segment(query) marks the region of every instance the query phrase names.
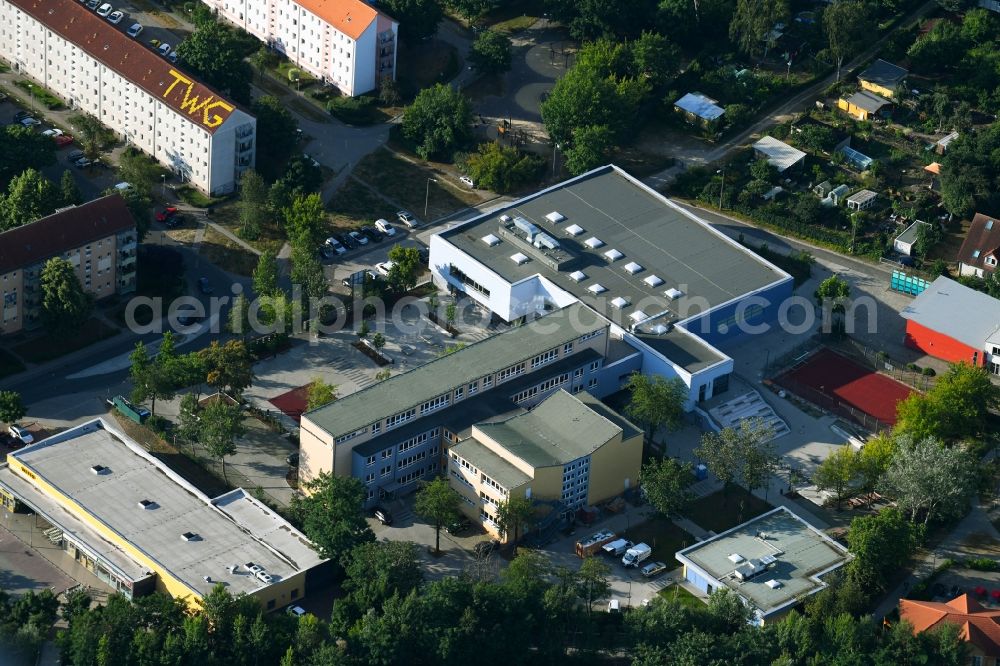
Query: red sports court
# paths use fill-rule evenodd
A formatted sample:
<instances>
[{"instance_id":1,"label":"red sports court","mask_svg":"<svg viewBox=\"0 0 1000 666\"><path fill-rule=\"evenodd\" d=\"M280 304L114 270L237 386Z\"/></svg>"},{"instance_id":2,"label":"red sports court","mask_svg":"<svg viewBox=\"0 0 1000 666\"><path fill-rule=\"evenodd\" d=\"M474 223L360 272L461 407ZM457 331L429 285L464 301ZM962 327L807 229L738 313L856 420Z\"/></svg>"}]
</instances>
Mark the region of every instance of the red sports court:
<instances>
[{"instance_id":1,"label":"red sports court","mask_svg":"<svg viewBox=\"0 0 1000 666\"><path fill-rule=\"evenodd\" d=\"M776 380L779 385L827 408L837 408L836 402L843 403L867 414L884 423L891 425L896 424L896 404L908 397L913 392L911 388L890 378L872 371L829 349L823 348L796 367L784 373Z\"/></svg>"}]
</instances>

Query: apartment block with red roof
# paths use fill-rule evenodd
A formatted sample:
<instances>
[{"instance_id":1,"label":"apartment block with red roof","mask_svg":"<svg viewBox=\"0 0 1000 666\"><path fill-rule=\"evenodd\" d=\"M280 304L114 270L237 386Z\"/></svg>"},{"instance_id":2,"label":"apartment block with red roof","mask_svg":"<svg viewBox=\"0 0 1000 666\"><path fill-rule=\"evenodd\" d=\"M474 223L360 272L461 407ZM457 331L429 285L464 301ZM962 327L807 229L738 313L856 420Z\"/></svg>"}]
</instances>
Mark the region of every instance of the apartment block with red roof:
<instances>
[{"instance_id":1,"label":"apartment block with red roof","mask_svg":"<svg viewBox=\"0 0 1000 666\"><path fill-rule=\"evenodd\" d=\"M227 20L250 33L324 83L334 86L347 96L357 96L375 89L383 78L395 79L398 22L361 0L204 0L206 4Z\"/></svg>"},{"instance_id":2,"label":"apartment block with red roof","mask_svg":"<svg viewBox=\"0 0 1000 666\"><path fill-rule=\"evenodd\" d=\"M915 633L926 631L948 624L957 625L960 630L959 634L969 645L971 656L970 665L975 666L1000 666L1000 609L985 608L967 593L946 602L937 602L900 599L900 618L910 623Z\"/></svg>"},{"instance_id":3,"label":"apartment block with red roof","mask_svg":"<svg viewBox=\"0 0 1000 666\"><path fill-rule=\"evenodd\" d=\"M41 304L41 273L46 261L57 256L68 260L74 267L84 291L99 299L135 291L137 238L136 223L122 197L116 194L62 210L37 221L0 233L0 294L2 301L0 312L0 336L40 326Z\"/></svg>"}]
</instances>

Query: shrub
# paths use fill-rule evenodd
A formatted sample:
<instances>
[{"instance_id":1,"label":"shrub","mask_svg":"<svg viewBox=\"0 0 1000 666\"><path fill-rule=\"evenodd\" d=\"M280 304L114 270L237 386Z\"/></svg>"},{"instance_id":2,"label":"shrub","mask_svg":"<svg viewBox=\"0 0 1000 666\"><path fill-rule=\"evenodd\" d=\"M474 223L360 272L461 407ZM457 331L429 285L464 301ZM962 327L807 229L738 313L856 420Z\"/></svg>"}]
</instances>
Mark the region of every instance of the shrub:
<instances>
[{"instance_id":1,"label":"shrub","mask_svg":"<svg viewBox=\"0 0 1000 666\"><path fill-rule=\"evenodd\" d=\"M357 125L372 124L378 120L379 115L375 98L366 96L356 97L337 97L327 102L327 108L330 114L345 123Z\"/></svg>"},{"instance_id":2,"label":"shrub","mask_svg":"<svg viewBox=\"0 0 1000 666\"><path fill-rule=\"evenodd\" d=\"M966 561L966 566L971 569L982 571L996 571L1000 570L1000 564L995 560L988 558L973 558Z\"/></svg>"}]
</instances>

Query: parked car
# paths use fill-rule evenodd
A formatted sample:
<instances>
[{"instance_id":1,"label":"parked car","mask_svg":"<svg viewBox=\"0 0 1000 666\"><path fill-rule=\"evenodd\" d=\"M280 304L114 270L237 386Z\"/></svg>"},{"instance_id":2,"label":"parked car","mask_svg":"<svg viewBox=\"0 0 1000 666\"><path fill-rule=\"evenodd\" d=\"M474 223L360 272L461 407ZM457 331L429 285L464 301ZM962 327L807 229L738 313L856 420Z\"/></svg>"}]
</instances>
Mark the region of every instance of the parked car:
<instances>
[{"instance_id":1,"label":"parked car","mask_svg":"<svg viewBox=\"0 0 1000 666\"><path fill-rule=\"evenodd\" d=\"M24 445L31 444L34 440L33 435L26 429L16 425L10 425L8 430L11 437L18 441Z\"/></svg>"},{"instance_id":2,"label":"parked car","mask_svg":"<svg viewBox=\"0 0 1000 666\"><path fill-rule=\"evenodd\" d=\"M23 118L19 121L22 126L29 127L36 126L41 124L40 121L30 116L28 116Z\"/></svg>"},{"instance_id":3,"label":"parked car","mask_svg":"<svg viewBox=\"0 0 1000 666\"><path fill-rule=\"evenodd\" d=\"M429 265L429 249L425 246L418 246L418 253L420 261L425 265Z\"/></svg>"},{"instance_id":4,"label":"parked car","mask_svg":"<svg viewBox=\"0 0 1000 666\"><path fill-rule=\"evenodd\" d=\"M471 528L471 522L467 519L463 518L453 522L446 527L446 531L450 534L455 535L463 532Z\"/></svg>"},{"instance_id":5,"label":"parked car","mask_svg":"<svg viewBox=\"0 0 1000 666\"><path fill-rule=\"evenodd\" d=\"M373 227L369 226L365 226L360 229L360 233L367 237L370 241L377 242L381 242L384 237L380 232Z\"/></svg>"},{"instance_id":6,"label":"parked car","mask_svg":"<svg viewBox=\"0 0 1000 666\"><path fill-rule=\"evenodd\" d=\"M108 14L107 20L111 23L115 25L119 24L123 19L125 15L122 11L116 10Z\"/></svg>"},{"instance_id":7,"label":"parked car","mask_svg":"<svg viewBox=\"0 0 1000 666\"><path fill-rule=\"evenodd\" d=\"M395 228L385 219L378 219L375 223L375 227L382 233L386 236L391 237L395 236L396 232Z\"/></svg>"},{"instance_id":8,"label":"parked car","mask_svg":"<svg viewBox=\"0 0 1000 666\"><path fill-rule=\"evenodd\" d=\"M396 214L399 221L405 225L410 228L415 228L417 225L416 219L410 212L403 210L405 211L398 211Z\"/></svg>"},{"instance_id":9,"label":"parked car","mask_svg":"<svg viewBox=\"0 0 1000 666\"><path fill-rule=\"evenodd\" d=\"M494 539L493 540L478 542L473 549L477 557L483 558L487 557L500 547L500 542Z\"/></svg>"},{"instance_id":10,"label":"parked car","mask_svg":"<svg viewBox=\"0 0 1000 666\"><path fill-rule=\"evenodd\" d=\"M346 253L346 248L341 244L337 238L331 236L325 240L325 245L333 250L337 255L341 255Z\"/></svg>"},{"instance_id":11,"label":"parked car","mask_svg":"<svg viewBox=\"0 0 1000 666\"><path fill-rule=\"evenodd\" d=\"M128 28L126 33L129 37L136 38L141 34L143 30L143 26L141 24L135 23Z\"/></svg>"},{"instance_id":12,"label":"parked car","mask_svg":"<svg viewBox=\"0 0 1000 666\"><path fill-rule=\"evenodd\" d=\"M298 467L299 463L299 452L294 452L286 455L286 463L291 467Z\"/></svg>"},{"instance_id":13,"label":"parked car","mask_svg":"<svg viewBox=\"0 0 1000 666\"><path fill-rule=\"evenodd\" d=\"M319 253L322 259L332 259L337 255L333 248L327 245L324 245L319 248Z\"/></svg>"},{"instance_id":14,"label":"parked car","mask_svg":"<svg viewBox=\"0 0 1000 666\"><path fill-rule=\"evenodd\" d=\"M71 162L74 162L85 156L84 152L81 150L76 150L71 152L67 155L67 159Z\"/></svg>"},{"instance_id":15,"label":"parked car","mask_svg":"<svg viewBox=\"0 0 1000 666\"><path fill-rule=\"evenodd\" d=\"M167 55L167 59L172 63L176 63L178 59L178 57L176 51L173 51Z\"/></svg>"},{"instance_id":16,"label":"parked car","mask_svg":"<svg viewBox=\"0 0 1000 666\"><path fill-rule=\"evenodd\" d=\"M302 607L295 605L290 606L285 610L288 614L296 617L300 617L306 614L306 611Z\"/></svg>"},{"instance_id":17,"label":"parked car","mask_svg":"<svg viewBox=\"0 0 1000 666\"><path fill-rule=\"evenodd\" d=\"M378 273L384 276L388 276L391 270L395 263L391 261L379 262L381 263L376 264L375 268Z\"/></svg>"},{"instance_id":18,"label":"parked car","mask_svg":"<svg viewBox=\"0 0 1000 666\"><path fill-rule=\"evenodd\" d=\"M84 157L75 161L74 164L77 168L84 169L96 163L88 158Z\"/></svg>"},{"instance_id":19,"label":"parked car","mask_svg":"<svg viewBox=\"0 0 1000 666\"><path fill-rule=\"evenodd\" d=\"M350 231L348 234L351 238L357 245L362 246L369 244L369 239L358 231Z\"/></svg>"},{"instance_id":20,"label":"parked car","mask_svg":"<svg viewBox=\"0 0 1000 666\"><path fill-rule=\"evenodd\" d=\"M55 128L51 128L46 130L41 133L44 136L54 137L61 136L63 133L61 129Z\"/></svg>"},{"instance_id":21,"label":"parked car","mask_svg":"<svg viewBox=\"0 0 1000 666\"><path fill-rule=\"evenodd\" d=\"M169 206L165 208L160 212L156 213L155 217L156 221L162 223L174 217L178 212L176 207Z\"/></svg>"},{"instance_id":22,"label":"parked car","mask_svg":"<svg viewBox=\"0 0 1000 666\"><path fill-rule=\"evenodd\" d=\"M57 148L62 148L69 145L73 143L74 137L70 135L66 134L62 134L53 138Z\"/></svg>"},{"instance_id":23,"label":"parked car","mask_svg":"<svg viewBox=\"0 0 1000 666\"><path fill-rule=\"evenodd\" d=\"M108 3L103 3L96 11L97 15L105 18L109 16L114 10L112 5Z\"/></svg>"},{"instance_id":24,"label":"parked car","mask_svg":"<svg viewBox=\"0 0 1000 666\"><path fill-rule=\"evenodd\" d=\"M475 189L474 181L468 176L461 176L459 179L462 183L466 185L470 188Z\"/></svg>"},{"instance_id":25,"label":"parked car","mask_svg":"<svg viewBox=\"0 0 1000 666\"><path fill-rule=\"evenodd\" d=\"M341 234L334 236L346 249L351 250L357 248L357 244L352 237L347 234Z\"/></svg>"},{"instance_id":26,"label":"parked car","mask_svg":"<svg viewBox=\"0 0 1000 666\"><path fill-rule=\"evenodd\" d=\"M23 110L16 113L13 117L14 122L20 122L22 119L30 116L29 112Z\"/></svg>"},{"instance_id":27,"label":"parked car","mask_svg":"<svg viewBox=\"0 0 1000 666\"><path fill-rule=\"evenodd\" d=\"M86 5L88 9L93 10L97 9L98 5L100 4L100 0L87 0Z\"/></svg>"},{"instance_id":28,"label":"parked car","mask_svg":"<svg viewBox=\"0 0 1000 666\"><path fill-rule=\"evenodd\" d=\"M642 576L647 577L653 577L661 573L667 569L667 566L664 562L658 561L645 565L640 571Z\"/></svg>"},{"instance_id":29,"label":"parked car","mask_svg":"<svg viewBox=\"0 0 1000 666\"><path fill-rule=\"evenodd\" d=\"M157 49L161 56L165 57L171 53L171 47L169 43L160 43Z\"/></svg>"},{"instance_id":30,"label":"parked car","mask_svg":"<svg viewBox=\"0 0 1000 666\"><path fill-rule=\"evenodd\" d=\"M622 559L622 563L624 567L635 567L650 556L652 552L650 546L644 543L639 543L628 549Z\"/></svg>"},{"instance_id":31,"label":"parked car","mask_svg":"<svg viewBox=\"0 0 1000 666\"><path fill-rule=\"evenodd\" d=\"M199 289L202 294L210 294L214 292L214 288L211 286L207 277L200 277L198 280Z\"/></svg>"},{"instance_id":32,"label":"parked car","mask_svg":"<svg viewBox=\"0 0 1000 666\"><path fill-rule=\"evenodd\" d=\"M374 509L373 515L381 524L386 525L392 525L392 517L390 513L386 508L379 506Z\"/></svg>"},{"instance_id":33,"label":"parked car","mask_svg":"<svg viewBox=\"0 0 1000 666\"><path fill-rule=\"evenodd\" d=\"M148 43L151 47L155 48L159 46L161 44L160 40L153 38L155 39L151 39Z\"/></svg>"}]
</instances>

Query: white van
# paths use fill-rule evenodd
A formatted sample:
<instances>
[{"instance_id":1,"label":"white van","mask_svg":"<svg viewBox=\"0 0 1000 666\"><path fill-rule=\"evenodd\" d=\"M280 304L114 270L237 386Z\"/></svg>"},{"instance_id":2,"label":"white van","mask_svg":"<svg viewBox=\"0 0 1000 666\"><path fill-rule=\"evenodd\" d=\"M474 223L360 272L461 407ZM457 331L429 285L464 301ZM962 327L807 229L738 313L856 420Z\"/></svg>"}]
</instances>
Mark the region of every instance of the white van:
<instances>
[{"instance_id":1,"label":"white van","mask_svg":"<svg viewBox=\"0 0 1000 666\"><path fill-rule=\"evenodd\" d=\"M651 549L646 543L640 543L628 549L622 559L623 566L628 567L634 567L646 559L651 555Z\"/></svg>"},{"instance_id":2,"label":"white van","mask_svg":"<svg viewBox=\"0 0 1000 666\"><path fill-rule=\"evenodd\" d=\"M620 612L620 603L618 599L613 599L609 601L608 608L608 613L616 613Z\"/></svg>"},{"instance_id":3,"label":"white van","mask_svg":"<svg viewBox=\"0 0 1000 666\"><path fill-rule=\"evenodd\" d=\"M618 539L605 544L602 548L603 552L611 556L616 557L620 556L633 546L632 542L625 539Z\"/></svg>"}]
</instances>

